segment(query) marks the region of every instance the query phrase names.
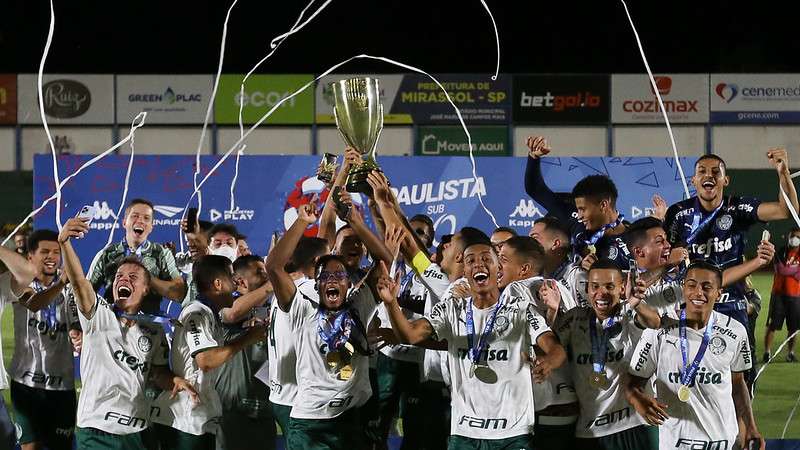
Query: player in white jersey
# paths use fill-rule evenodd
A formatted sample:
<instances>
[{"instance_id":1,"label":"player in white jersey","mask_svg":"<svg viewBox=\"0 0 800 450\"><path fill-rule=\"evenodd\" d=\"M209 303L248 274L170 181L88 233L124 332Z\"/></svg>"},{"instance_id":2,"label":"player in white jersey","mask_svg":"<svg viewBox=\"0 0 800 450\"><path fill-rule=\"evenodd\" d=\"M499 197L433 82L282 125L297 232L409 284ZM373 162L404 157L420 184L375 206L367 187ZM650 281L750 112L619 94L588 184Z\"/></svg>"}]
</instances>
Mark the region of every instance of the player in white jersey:
<instances>
[{"instance_id":1,"label":"player in white jersey","mask_svg":"<svg viewBox=\"0 0 800 450\"><path fill-rule=\"evenodd\" d=\"M18 253L0 245L0 258L8 270L0 275L0 313L7 304L15 302L24 292L26 288L32 281L36 275L36 267ZM0 396L0 449L9 450L15 448L17 441L17 435L15 427L11 420L2 396ZM0 364L0 391L10 388L4 364ZM0 352L0 361L2 361L2 352Z\"/></svg>"},{"instance_id":2,"label":"player in white jersey","mask_svg":"<svg viewBox=\"0 0 800 450\"><path fill-rule=\"evenodd\" d=\"M475 449L482 448L533 449L534 405L530 369L522 354L535 344L542 348L544 355L537 359L535 370L537 382L547 378L553 369L564 363L566 354L542 318L524 298L501 295L497 285L498 261L488 236L483 237L466 243L463 257L466 277L470 288L470 296L465 299L448 298L437 304L427 317L410 323L401 313L396 301L397 284L384 275L379 282L379 292L389 311L393 327L403 342L418 344L430 338L447 340L452 388L451 434L448 449Z\"/></svg>"},{"instance_id":3,"label":"player in white jersey","mask_svg":"<svg viewBox=\"0 0 800 450\"><path fill-rule=\"evenodd\" d=\"M558 314L562 314L576 306L567 287L551 279L540 277L545 259L543 246L536 239L526 236L515 236L505 241L499 251L500 270L501 274L498 284L505 294L526 299L546 321L548 327L552 325ZM537 447L551 449L574 449L575 424L578 414L578 404L568 365L563 365L553 371L550 377L542 383L534 383L533 390L536 418L534 433ZM533 350L541 355L541 350L536 345Z\"/></svg>"},{"instance_id":4,"label":"player in white jersey","mask_svg":"<svg viewBox=\"0 0 800 450\"><path fill-rule=\"evenodd\" d=\"M167 345L162 326L151 324L148 316L140 312L143 300L149 291L149 272L137 259L123 260L117 268L112 286L114 303L108 303L104 298L97 295L84 273L70 239L83 237L89 230L87 221L75 217L66 222L59 236L65 272L74 292L84 335L81 355L82 387L78 404L76 440L79 449L145 449L142 432L150 422L150 403L145 393L145 384L150 378L161 388L175 395L183 391L196 396L193 386L184 379L176 376L167 368Z\"/></svg>"},{"instance_id":5,"label":"player in white jersey","mask_svg":"<svg viewBox=\"0 0 800 450\"><path fill-rule=\"evenodd\" d=\"M646 330L630 362L630 377L627 386L628 397L640 416L653 425L660 425L659 449L705 449L726 450L735 448L764 449L766 444L758 431L743 373L753 365L746 330L740 322L713 310L713 306L721 294L722 274L718 267L702 261L695 261L688 268L682 289L687 304L681 312L678 320L666 319L661 330ZM643 388L651 376L656 376L657 399L647 394ZM737 440L740 420L744 425L744 447Z\"/></svg>"},{"instance_id":6,"label":"player in white jersey","mask_svg":"<svg viewBox=\"0 0 800 450\"><path fill-rule=\"evenodd\" d=\"M21 431L19 441L23 450L32 450L42 445L54 450L72 448L76 403L74 380L73 348L68 332L78 322L73 298L65 287L65 279L57 277L61 262L60 249L57 232L50 230L35 230L28 238L27 259L36 270L36 276L29 286L29 291L13 304L15 346L10 368L11 384L11 397L15 411L15 421ZM7 254L0 252L0 260L9 265ZM11 257L15 259L20 257L12 252ZM46 410L50 411L46 415L41 412Z\"/></svg>"},{"instance_id":7,"label":"player in white jersey","mask_svg":"<svg viewBox=\"0 0 800 450\"><path fill-rule=\"evenodd\" d=\"M312 296L298 288L285 268L294 248L308 225L316 223L317 213L313 204L306 204L299 209L297 219L268 256L267 267L279 307L290 315L291 335L274 337L278 339L294 339L297 359L296 372L299 389L290 416L286 447L294 449L309 448L342 449L361 448L364 431L358 421L358 408L368 400L371 394L368 357L369 353L365 323L374 313L377 306L370 290L364 286L353 288L344 258L338 255L324 255L315 265L316 294ZM353 216L352 220L362 220Z\"/></svg>"},{"instance_id":8,"label":"player in white jersey","mask_svg":"<svg viewBox=\"0 0 800 450\"><path fill-rule=\"evenodd\" d=\"M285 434L288 430L288 424L292 406L298 390L296 375L296 356L294 340L286 337L292 335L290 318L288 314L280 309L274 295L270 299L268 339L267 337L268 361L255 375L270 388L269 398L274 417ZM286 268L292 277L297 288L311 298L315 294L314 271L315 263L318 258L331 252L326 239L311 237L302 237L293 252L290 262Z\"/></svg>"},{"instance_id":9,"label":"player in white jersey","mask_svg":"<svg viewBox=\"0 0 800 450\"><path fill-rule=\"evenodd\" d=\"M575 432L579 448L597 448L607 450L647 450L657 448L657 429L646 425L625 398L623 377L627 372L628 362L634 346L630 339L635 327L659 327L660 319L656 311L643 303L644 285L641 280L636 284L624 305L619 302L626 290L626 284L621 270L614 261L603 258L591 265L588 276L588 294L592 308L581 307L570 310L558 320L557 334L570 355L570 367L576 392L580 405L580 413Z\"/></svg>"},{"instance_id":10,"label":"player in white jersey","mask_svg":"<svg viewBox=\"0 0 800 450\"><path fill-rule=\"evenodd\" d=\"M566 225L554 216L546 216L535 221L528 235L537 240L542 246L545 252L543 263L542 275L546 278L556 280L568 289L572 298L578 306L590 306L586 297L586 277L587 273L580 264L571 261L570 232Z\"/></svg>"},{"instance_id":11,"label":"player in white jersey","mask_svg":"<svg viewBox=\"0 0 800 450\"><path fill-rule=\"evenodd\" d=\"M170 363L176 375L184 378L194 386L200 401L187 393L174 396L167 392L161 393L154 403L152 418L159 441L163 448L188 449L214 449L222 410L220 397L214 386L217 375L217 369L243 349L265 338L265 326L254 326L242 332L242 336L229 342L224 341L225 332L219 313L221 309L230 307L233 303L236 284L230 259L220 255L205 255L193 264L193 279L198 293L197 298L182 310L178 318L181 325L175 328L170 356ZM249 297L265 299L267 291L263 288L242 296L241 301L247 301Z\"/></svg>"}]
</instances>

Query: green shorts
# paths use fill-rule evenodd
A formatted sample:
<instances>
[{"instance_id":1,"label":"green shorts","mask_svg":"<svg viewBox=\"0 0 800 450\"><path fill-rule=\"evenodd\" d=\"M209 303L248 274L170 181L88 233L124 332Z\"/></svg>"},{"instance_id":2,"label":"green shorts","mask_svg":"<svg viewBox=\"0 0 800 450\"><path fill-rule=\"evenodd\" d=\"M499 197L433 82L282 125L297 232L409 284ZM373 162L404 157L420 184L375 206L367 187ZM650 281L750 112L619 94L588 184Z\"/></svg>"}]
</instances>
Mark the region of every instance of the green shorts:
<instances>
[{"instance_id":1,"label":"green shorts","mask_svg":"<svg viewBox=\"0 0 800 450\"><path fill-rule=\"evenodd\" d=\"M153 424L152 427L159 443L162 449L177 450L215 450L216 446L216 435L208 433L201 435L193 435L162 424Z\"/></svg>"},{"instance_id":2,"label":"green shorts","mask_svg":"<svg viewBox=\"0 0 800 450\"><path fill-rule=\"evenodd\" d=\"M532 435L527 434L503 439L476 439L455 435L450 436L448 444L448 450L534 450Z\"/></svg>"},{"instance_id":3,"label":"green shorts","mask_svg":"<svg viewBox=\"0 0 800 450\"><path fill-rule=\"evenodd\" d=\"M358 409L352 409L335 418L329 419L307 419L289 418L288 433L286 440L286 450L359 450L365 448L363 436L363 430L359 424Z\"/></svg>"},{"instance_id":4,"label":"green shorts","mask_svg":"<svg viewBox=\"0 0 800 450\"><path fill-rule=\"evenodd\" d=\"M403 405L403 449L445 449L450 435L450 404L451 400L448 388L443 382L427 381L420 383L415 393L407 396Z\"/></svg>"},{"instance_id":5,"label":"green shorts","mask_svg":"<svg viewBox=\"0 0 800 450\"><path fill-rule=\"evenodd\" d=\"M535 443L538 448L552 450L575 450L575 431L576 423L565 425L543 425L536 421L534 428Z\"/></svg>"},{"instance_id":6,"label":"green shorts","mask_svg":"<svg viewBox=\"0 0 800 450\"><path fill-rule=\"evenodd\" d=\"M280 428L282 434L286 437L288 433L288 429L290 417L290 415L292 408L291 406L282 405L273 403L271 403L274 418Z\"/></svg>"},{"instance_id":7,"label":"green shorts","mask_svg":"<svg viewBox=\"0 0 800 450\"><path fill-rule=\"evenodd\" d=\"M641 425L636 427L618 432L610 435L592 439L576 439L579 448L595 448L601 450L659 450L659 440L658 427L645 425Z\"/></svg>"},{"instance_id":8,"label":"green shorts","mask_svg":"<svg viewBox=\"0 0 800 450\"><path fill-rule=\"evenodd\" d=\"M19 443L24 444L37 442L52 450L71 450L75 425L75 412L77 407L76 394L74 390L64 391L57 391L34 388L12 381L10 385L10 396L15 412L15 422L20 430Z\"/></svg>"},{"instance_id":9,"label":"green shorts","mask_svg":"<svg viewBox=\"0 0 800 450\"><path fill-rule=\"evenodd\" d=\"M75 433L77 449L84 450L147 450L149 446L146 446L141 432L122 435L111 434L94 428L77 428Z\"/></svg>"},{"instance_id":10,"label":"green shorts","mask_svg":"<svg viewBox=\"0 0 800 450\"><path fill-rule=\"evenodd\" d=\"M424 428L424 423L418 414L409 414L409 409L414 409L408 402L410 398L419 398L419 364L390 358L382 354L377 354L377 391L379 420L370 422L368 433L372 438L385 445L394 418L399 417L403 419L403 426L410 430Z\"/></svg>"},{"instance_id":11,"label":"green shorts","mask_svg":"<svg viewBox=\"0 0 800 450\"><path fill-rule=\"evenodd\" d=\"M248 450L254 448L254 443L258 443L259 450L275 450L276 426L272 414L267 414L266 417L252 417L248 414L244 414L236 410L223 410L221 426L225 450Z\"/></svg>"}]
</instances>

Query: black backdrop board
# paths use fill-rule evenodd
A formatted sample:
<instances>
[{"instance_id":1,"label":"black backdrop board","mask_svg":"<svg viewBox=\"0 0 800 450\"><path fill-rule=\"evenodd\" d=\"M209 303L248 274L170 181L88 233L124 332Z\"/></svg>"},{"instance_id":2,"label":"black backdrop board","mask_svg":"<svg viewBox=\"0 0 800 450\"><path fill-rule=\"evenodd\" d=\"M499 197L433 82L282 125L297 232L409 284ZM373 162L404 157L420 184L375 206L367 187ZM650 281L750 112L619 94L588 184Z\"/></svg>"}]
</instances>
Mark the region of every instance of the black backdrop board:
<instances>
[{"instance_id":1,"label":"black backdrop board","mask_svg":"<svg viewBox=\"0 0 800 450\"><path fill-rule=\"evenodd\" d=\"M513 123L521 124L608 124L610 112L609 75L519 75L513 77Z\"/></svg>"}]
</instances>

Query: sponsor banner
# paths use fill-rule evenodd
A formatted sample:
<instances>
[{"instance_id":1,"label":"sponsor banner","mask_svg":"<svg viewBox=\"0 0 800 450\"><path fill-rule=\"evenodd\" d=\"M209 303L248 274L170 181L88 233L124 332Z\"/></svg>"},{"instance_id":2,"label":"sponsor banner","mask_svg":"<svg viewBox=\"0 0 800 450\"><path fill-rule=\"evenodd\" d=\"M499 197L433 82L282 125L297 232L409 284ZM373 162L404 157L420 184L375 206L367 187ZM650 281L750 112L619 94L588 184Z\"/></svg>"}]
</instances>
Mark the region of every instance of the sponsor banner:
<instances>
[{"instance_id":1,"label":"sponsor banner","mask_svg":"<svg viewBox=\"0 0 800 450\"><path fill-rule=\"evenodd\" d=\"M711 121L721 123L800 123L800 74L711 74L710 91Z\"/></svg>"},{"instance_id":2,"label":"sponsor banner","mask_svg":"<svg viewBox=\"0 0 800 450\"><path fill-rule=\"evenodd\" d=\"M609 118L609 82L608 75L519 75L513 77L513 119L516 124L584 124L607 123Z\"/></svg>"},{"instance_id":3,"label":"sponsor banner","mask_svg":"<svg viewBox=\"0 0 800 450\"><path fill-rule=\"evenodd\" d=\"M318 81L316 87L316 122L320 124L335 124L333 89L331 84L337 81L354 77L368 77L379 79L380 99L384 109L384 124L412 124L412 118L410 114L392 114L392 107L404 76L400 75L376 74L339 74L322 77Z\"/></svg>"},{"instance_id":4,"label":"sponsor banner","mask_svg":"<svg viewBox=\"0 0 800 450\"><path fill-rule=\"evenodd\" d=\"M15 124L17 121L17 76L14 74L0 74L0 124Z\"/></svg>"},{"instance_id":5,"label":"sponsor banner","mask_svg":"<svg viewBox=\"0 0 800 450\"><path fill-rule=\"evenodd\" d=\"M203 124L213 85L213 76L209 75L117 75L116 80L117 97L116 108L117 121L121 124L129 124L138 113L142 111L147 113L146 124Z\"/></svg>"},{"instance_id":6,"label":"sponsor banner","mask_svg":"<svg viewBox=\"0 0 800 450\"><path fill-rule=\"evenodd\" d=\"M469 156L469 147L466 134L461 126L420 126L417 133L417 142L415 148L415 155L424 156ZM511 156L508 126L469 126L469 130L471 137L474 156Z\"/></svg>"},{"instance_id":7,"label":"sponsor banner","mask_svg":"<svg viewBox=\"0 0 800 450\"><path fill-rule=\"evenodd\" d=\"M381 91L381 99L384 109L384 124L455 124L459 123L455 109L448 101L444 91L430 78L421 74L407 74L405 75L365 75L378 78ZM501 75L496 81L491 81L491 75L434 74L459 110L466 123L507 123L510 116L510 77ZM363 75L334 75L321 78L317 86L317 123L334 123L332 82L350 77Z\"/></svg>"},{"instance_id":8,"label":"sponsor banner","mask_svg":"<svg viewBox=\"0 0 800 450\"><path fill-rule=\"evenodd\" d=\"M67 75L49 74L43 76L43 100L45 113L49 124L114 124L114 75L95 75L79 74ZM40 124L41 120L38 99L37 74L19 74L18 79L18 104L17 108L18 124Z\"/></svg>"},{"instance_id":9,"label":"sponsor banner","mask_svg":"<svg viewBox=\"0 0 800 450\"><path fill-rule=\"evenodd\" d=\"M654 76L658 90L671 123L707 123L709 118L708 92L709 76L705 74L663 74ZM611 76L612 112L612 123L664 123L663 115L649 78L646 74L615 74Z\"/></svg>"},{"instance_id":10,"label":"sponsor banner","mask_svg":"<svg viewBox=\"0 0 800 450\"><path fill-rule=\"evenodd\" d=\"M221 75L218 91L215 101L215 119L218 124L238 124L239 108L240 103L244 104L242 115L244 124L254 124L280 101L289 96L295 91L313 80L314 76L309 74L253 75L248 79L245 88L244 96L241 96L240 87L244 75ZM281 105L263 124L313 124L314 104L314 89L313 84Z\"/></svg>"},{"instance_id":11,"label":"sponsor banner","mask_svg":"<svg viewBox=\"0 0 800 450\"><path fill-rule=\"evenodd\" d=\"M468 225L489 231L495 226L479 204L478 196L482 195L500 224L513 227L520 233L526 233L534 221L547 211L528 197L524 190L525 158L489 157L476 159L478 178L474 178L469 157L399 157L381 156L381 165L390 179L400 205L408 216L419 213L430 215L435 224L437 237ZM321 207L327 197L325 186L313 176L319 162L319 156L287 156L259 155L241 157L235 208L230 208L230 183L234 173L235 161L230 159L223 163L203 187L203 207L201 219L231 222L246 236L254 253L265 255L273 232L283 232L297 218L297 207L314 201ZM614 180L620 193L617 205L629 221L646 215L653 194L658 193L670 204L681 200L683 192L673 158L581 158L553 157L543 160L543 176L554 192L570 192L577 181L590 174L607 174ZM191 193L194 155L155 156L138 156L132 175L128 198L143 197L155 204L155 224L152 239L158 242L177 241L179 222ZM88 266L94 254L104 246L117 214L128 161L125 155L112 155L83 170L62 189L63 217L73 217L84 204L97 206L98 213L92 222L90 234L75 244L83 262ZM34 162L34 197L36 206L53 194L52 161L50 155L36 155ZM84 155L60 156L59 163L62 177L72 173L92 156ZM35 218L34 227L54 228L54 207L51 203ZM201 173L205 173L219 160L219 156L201 156ZM365 198L357 194L352 197L357 208L367 211ZM692 168L696 158L681 158L684 169ZM116 231L114 241L122 239L122 228ZM316 227L310 227L308 233L316 235Z\"/></svg>"}]
</instances>

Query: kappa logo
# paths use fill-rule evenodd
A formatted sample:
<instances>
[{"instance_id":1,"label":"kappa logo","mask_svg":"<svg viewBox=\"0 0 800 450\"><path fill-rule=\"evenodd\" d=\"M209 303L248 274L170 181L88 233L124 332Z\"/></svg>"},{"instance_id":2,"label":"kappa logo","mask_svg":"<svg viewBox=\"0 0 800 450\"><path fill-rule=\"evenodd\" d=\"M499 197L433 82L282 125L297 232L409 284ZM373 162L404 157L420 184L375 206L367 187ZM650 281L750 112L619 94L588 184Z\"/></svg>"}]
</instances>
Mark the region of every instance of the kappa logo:
<instances>
[{"instance_id":1,"label":"kappa logo","mask_svg":"<svg viewBox=\"0 0 800 450\"><path fill-rule=\"evenodd\" d=\"M519 203L515 209L509 217L535 218L540 217L544 217L544 215L539 209L536 205L533 200L520 199Z\"/></svg>"},{"instance_id":2,"label":"kappa logo","mask_svg":"<svg viewBox=\"0 0 800 450\"><path fill-rule=\"evenodd\" d=\"M117 215L113 209L111 209L106 201L102 201L102 202L95 200L92 205L94 208L94 214L92 218L94 220L107 220L111 219L115 220L117 219Z\"/></svg>"},{"instance_id":3,"label":"kappa logo","mask_svg":"<svg viewBox=\"0 0 800 450\"><path fill-rule=\"evenodd\" d=\"M731 103L732 100L737 96L739 92L739 88L736 84L728 83L722 83L716 84L715 91L718 97L719 97L727 103Z\"/></svg>"}]
</instances>

